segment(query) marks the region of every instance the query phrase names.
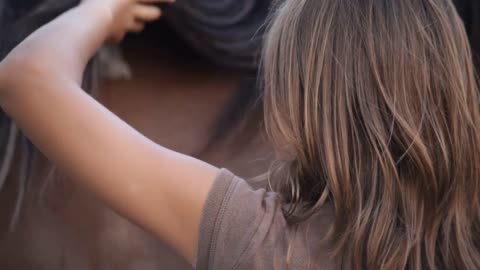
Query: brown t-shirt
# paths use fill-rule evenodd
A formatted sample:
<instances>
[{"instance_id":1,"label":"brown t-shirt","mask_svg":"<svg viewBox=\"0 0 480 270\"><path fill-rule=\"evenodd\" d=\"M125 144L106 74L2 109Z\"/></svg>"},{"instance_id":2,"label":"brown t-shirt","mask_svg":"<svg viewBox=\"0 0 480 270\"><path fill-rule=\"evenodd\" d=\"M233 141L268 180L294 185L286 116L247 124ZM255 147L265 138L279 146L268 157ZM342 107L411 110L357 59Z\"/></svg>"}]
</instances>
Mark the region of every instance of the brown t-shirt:
<instances>
[{"instance_id":1,"label":"brown t-shirt","mask_svg":"<svg viewBox=\"0 0 480 270\"><path fill-rule=\"evenodd\" d=\"M307 222L302 224L295 230L288 226L282 212L282 207L278 195L264 190L254 190L243 180L235 176L227 170L222 170L215 182L207 200L201 223L196 266L196 270L251 270L322 269L334 269L329 250L329 243L325 238L334 218L332 207L327 206Z\"/></svg>"}]
</instances>

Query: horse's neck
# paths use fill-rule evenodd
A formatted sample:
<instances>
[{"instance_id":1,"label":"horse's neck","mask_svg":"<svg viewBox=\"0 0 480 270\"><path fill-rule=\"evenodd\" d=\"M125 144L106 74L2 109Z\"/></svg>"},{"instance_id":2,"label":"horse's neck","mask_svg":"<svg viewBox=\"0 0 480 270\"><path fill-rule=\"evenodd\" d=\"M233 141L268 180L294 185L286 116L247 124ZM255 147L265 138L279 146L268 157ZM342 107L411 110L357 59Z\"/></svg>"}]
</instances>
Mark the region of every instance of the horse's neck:
<instances>
[{"instance_id":1,"label":"horse's neck","mask_svg":"<svg viewBox=\"0 0 480 270\"><path fill-rule=\"evenodd\" d=\"M115 113L144 134L159 143L165 146L187 154L196 154L208 140L212 127L223 107L238 87L240 76L236 74L230 74L217 70L207 68L201 69L197 67L180 67L159 56L137 55L129 61L134 76L129 80L117 81L106 81L101 84L98 96L99 100Z\"/></svg>"}]
</instances>

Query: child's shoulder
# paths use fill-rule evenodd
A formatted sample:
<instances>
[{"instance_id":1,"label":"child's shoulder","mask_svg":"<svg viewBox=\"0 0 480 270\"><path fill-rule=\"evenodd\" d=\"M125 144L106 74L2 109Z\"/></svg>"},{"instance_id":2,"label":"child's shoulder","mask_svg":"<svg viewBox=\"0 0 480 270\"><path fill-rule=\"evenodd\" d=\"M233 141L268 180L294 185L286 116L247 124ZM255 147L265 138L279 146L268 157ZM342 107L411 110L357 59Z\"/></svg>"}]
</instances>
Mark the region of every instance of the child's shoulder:
<instances>
[{"instance_id":1,"label":"child's shoulder","mask_svg":"<svg viewBox=\"0 0 480 270\"><path fill-rule=\"evenodd\" d=\"M197 258L197 269L283 269L287 264L286 258L290 258L292 269L318 269L319 263L326 269L330 269L328 256L329 244L325 238L330 227L333 222L333 208L328 204L312 218L294 230L288 225L283 214L281 201L277 195L262 189L255 190L244 180L235 176L224 169L217 178L206 204L201 224L200 235Z\"/></svg>"}]
</instances>

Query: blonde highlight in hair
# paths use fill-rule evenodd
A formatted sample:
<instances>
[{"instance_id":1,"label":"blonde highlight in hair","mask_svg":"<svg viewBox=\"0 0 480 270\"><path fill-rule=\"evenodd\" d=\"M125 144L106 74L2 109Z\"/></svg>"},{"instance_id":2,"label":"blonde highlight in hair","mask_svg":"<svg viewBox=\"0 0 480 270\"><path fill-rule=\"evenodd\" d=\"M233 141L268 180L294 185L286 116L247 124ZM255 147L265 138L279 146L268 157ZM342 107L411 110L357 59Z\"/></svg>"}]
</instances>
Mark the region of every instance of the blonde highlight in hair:
<instances>
[{"instance_id":1,"label":"blonde highlight in hair","mask_svg":"<svg viewBox=\"0 0 480 270\"><path fill-rule=\"evenodd\" d=\"M271 183L273 189L283 195L287 206L286 215L293 224L309 218L328 202L334 206L336 215L332 237L339 269L480 269L479 231L480 227L480 122L478 91L468 41L461 21L450 0L287 0L278 8L266 39L263 63L265 90L264 103L267 132L280 155Z\"/></svg>"}]
</instances>

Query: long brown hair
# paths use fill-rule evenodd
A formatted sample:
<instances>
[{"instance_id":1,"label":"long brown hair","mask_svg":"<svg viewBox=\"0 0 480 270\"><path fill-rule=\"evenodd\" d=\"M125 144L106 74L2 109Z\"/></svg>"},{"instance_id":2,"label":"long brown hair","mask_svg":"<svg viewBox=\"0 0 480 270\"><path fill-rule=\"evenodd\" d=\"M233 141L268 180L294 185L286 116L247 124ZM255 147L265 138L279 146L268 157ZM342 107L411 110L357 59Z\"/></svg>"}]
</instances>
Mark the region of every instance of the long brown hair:
<instances>
[{"instance_id":1,"label":"long brown hair","mask_svg":"<svg viewBox=\"0 0 480 270\"><path fill-rule=\"evenodd\" d=\"M480 123L478 91L468 41L461 21L450 0L287 0L277 10L266 41L263 64L265 87L265 115L268 134L280 154L276 173L283 176L271 182L272 188L282 194L289 208L285 210L289 221L296 223L306 220L328 201L334 206L336 217L332 232L334 251L339 268L358 269L480 269Z\"/></svg>"}]
</instances>

